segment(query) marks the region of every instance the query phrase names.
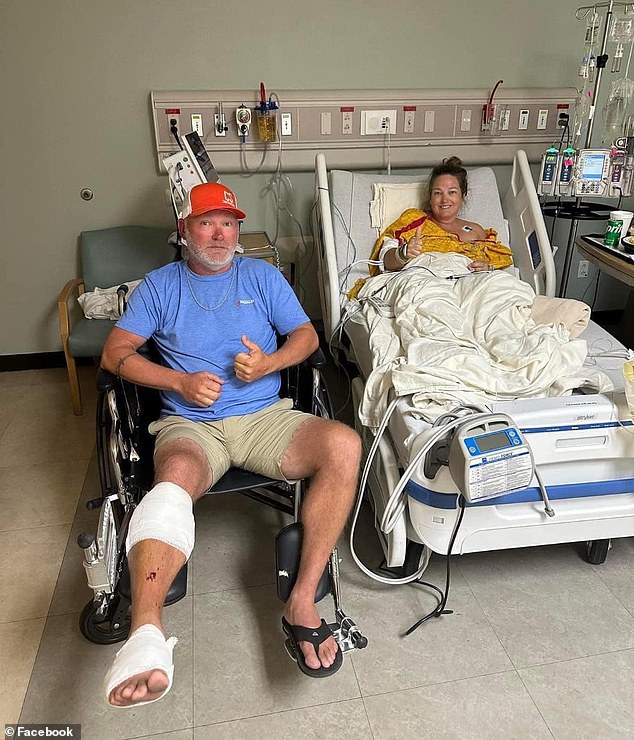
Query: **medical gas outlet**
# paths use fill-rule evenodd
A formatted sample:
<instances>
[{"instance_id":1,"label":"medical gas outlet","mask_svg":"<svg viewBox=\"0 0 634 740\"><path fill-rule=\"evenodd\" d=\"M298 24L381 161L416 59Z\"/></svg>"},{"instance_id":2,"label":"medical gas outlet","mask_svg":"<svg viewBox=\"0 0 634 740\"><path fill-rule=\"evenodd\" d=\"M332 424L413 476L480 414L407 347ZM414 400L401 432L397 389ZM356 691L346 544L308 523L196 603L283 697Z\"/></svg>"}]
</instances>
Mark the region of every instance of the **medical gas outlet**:
<instances>
[{"instance_id":1,"label":"medical gas outlet","mask_svg":"<svg viewBox=\"0 0 634 740\"><path fill-rule=\"evenodd\" d=\"M235 114L236 122L239 135L243 144L248 137L252 119L251 109L243 105L236 109Z\"/></svg>"},{"instance_id":2,"label":"medical gas outlet","mask_svg":"<svg viewBox=\"0 0 634 740\"><path fill-rule=\"evenodd\" d=\"M223 105L220 101L218 104L218 112L214 114L213 118L214 122L214 133L216 137L225 137L228 131L228 127L226 122L226 118L223 109Z\"/></svg>"}]
</instances>

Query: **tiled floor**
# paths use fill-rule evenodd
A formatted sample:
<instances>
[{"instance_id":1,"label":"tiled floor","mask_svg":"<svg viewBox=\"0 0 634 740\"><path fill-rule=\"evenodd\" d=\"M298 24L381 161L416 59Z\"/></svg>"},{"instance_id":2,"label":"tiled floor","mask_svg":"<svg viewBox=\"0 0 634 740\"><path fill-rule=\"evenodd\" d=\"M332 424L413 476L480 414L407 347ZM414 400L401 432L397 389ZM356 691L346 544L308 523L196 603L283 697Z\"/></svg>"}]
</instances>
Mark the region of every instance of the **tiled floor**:
<instances>
[{"instance_id":1,"label":"tiled floor","mask_svg":"<svg viewBox=\"0 0 634 740\"><path fill-rule=\"evenodd\" d=\"M101 681L118 647L89 644L78 632L78 613L90 597L75 540L79 531L93 529L96 515L82 504L98 491L94 453L94 393L90 393L92 368L82 368L82 386L87 396L85 416L73 418L64 373L60 370L0 373L0 595L0 719L4 722L81 723L84 740L161 737L176 740L231 738L475 738L634 739L634 539L616 541L603 566L588 566L573 545L477 554L454 558L450 614L424 625L408 638L401 633L435 604L422 587L388 587L369 581L352 563L343 544L342 583L345 609L356 619L371 641L367 649L348 656L338 675L320 682L303 676L284 653L273 575L273 535L283 522L282 515L239 496L206 498L197 506L197 543L191 563L188 597L166 610L167 629L177 635L175 685L167 699L145 708L121 711L107 707L101 696ZM434 557L426 578L441 585L444 575L443 561ZM366 527L366 551L376 550Z\"/></svg>"}]
</instances>

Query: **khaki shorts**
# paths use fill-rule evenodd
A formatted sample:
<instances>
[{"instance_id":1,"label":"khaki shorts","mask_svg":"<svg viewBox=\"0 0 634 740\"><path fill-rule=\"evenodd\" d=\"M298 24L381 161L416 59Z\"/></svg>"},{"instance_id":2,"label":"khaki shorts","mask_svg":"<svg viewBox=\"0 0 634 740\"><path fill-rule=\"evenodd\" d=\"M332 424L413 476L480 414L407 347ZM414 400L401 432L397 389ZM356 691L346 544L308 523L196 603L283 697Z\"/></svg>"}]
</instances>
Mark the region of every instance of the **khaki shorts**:
<instances>
[{"instance_id":1,"label":"khaki shorts","mask_svg":"<svg viewBox=\"0 0 634 740\"><path fill-rule=\"evenodd\" d=\"M231 417L211 422L193 421L174 415L163 417L149 425L149 432L156 436L156 448L176 439L187 438L197 443L206 453L213 476L213 481L217 482L232 465L276 479L286 480L281 469L281 461L294 433L312 415L292 409L292 399L283 399L260 411L252 414Z\"/></svg>"}]
</instances>

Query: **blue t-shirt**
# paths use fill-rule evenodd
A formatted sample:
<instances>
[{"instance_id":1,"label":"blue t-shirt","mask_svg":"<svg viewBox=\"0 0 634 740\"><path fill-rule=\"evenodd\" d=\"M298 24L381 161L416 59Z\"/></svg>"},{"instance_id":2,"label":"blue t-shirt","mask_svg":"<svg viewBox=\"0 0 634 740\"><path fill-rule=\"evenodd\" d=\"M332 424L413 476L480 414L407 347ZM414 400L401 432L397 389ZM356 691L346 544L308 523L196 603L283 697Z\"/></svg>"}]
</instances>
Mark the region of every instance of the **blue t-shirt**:
<instances>
[{"instance_id":1,"label":"blue t-shirt","mask_svg":"<svg viewBox=\"0 0 634 740\"><path fill-rule=\"evenodd\" d=\"M211 407L203 408L190 404L176 392L162 390L163 415L176 414L192 420L211 421L237 415L253 413L272 404L279 399L280 373L272 373L254 382L246 383L236 378L233 365L236 354L248 351L241 339L244 334L268 355L277 349L276 334L286 335L309 320L286 279L274 266L260 259L234 257L231 269L218 275L201 276L191 271L183 261L169 264L149 273L131 295L125 312L116 325L120 328L146 338L153 337L165 366L188 373L209 371L224 379L220 397Z\"/></svg>"}]
</instances>

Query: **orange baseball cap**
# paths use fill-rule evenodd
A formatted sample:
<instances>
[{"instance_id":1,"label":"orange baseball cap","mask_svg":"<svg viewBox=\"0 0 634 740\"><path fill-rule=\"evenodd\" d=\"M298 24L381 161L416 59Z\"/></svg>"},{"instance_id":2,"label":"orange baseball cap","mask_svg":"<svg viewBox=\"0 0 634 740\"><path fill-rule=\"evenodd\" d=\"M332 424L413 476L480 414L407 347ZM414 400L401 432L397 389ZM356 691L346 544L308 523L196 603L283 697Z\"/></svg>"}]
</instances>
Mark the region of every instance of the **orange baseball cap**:
<instances>
[{"instance_id":1,"label":"orange baseball cap","mask_svg":"<svg viewBox=\"0 0 634 740\"><path fill-rule=\"evenodd\" d=\"M237 207L237 200L235 195L231 189L219 182L203 183L195 186L188 192L180 216L184 219L190 216L197 216L210 211L219 210L225 210L231 212L239 219L246 219L246 213Z\"/></svg>"}]
</instances>

